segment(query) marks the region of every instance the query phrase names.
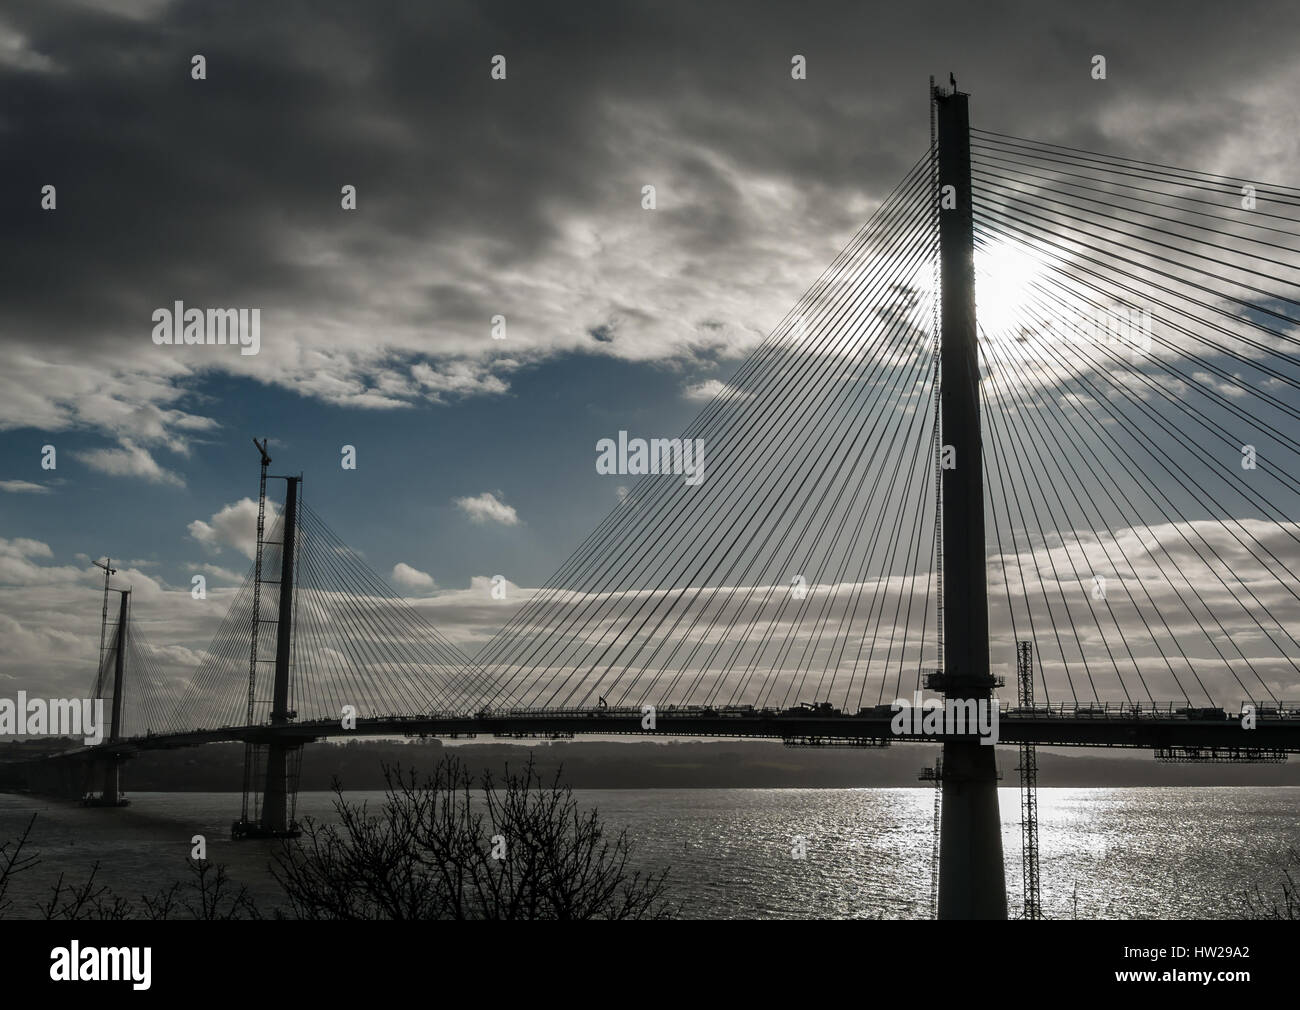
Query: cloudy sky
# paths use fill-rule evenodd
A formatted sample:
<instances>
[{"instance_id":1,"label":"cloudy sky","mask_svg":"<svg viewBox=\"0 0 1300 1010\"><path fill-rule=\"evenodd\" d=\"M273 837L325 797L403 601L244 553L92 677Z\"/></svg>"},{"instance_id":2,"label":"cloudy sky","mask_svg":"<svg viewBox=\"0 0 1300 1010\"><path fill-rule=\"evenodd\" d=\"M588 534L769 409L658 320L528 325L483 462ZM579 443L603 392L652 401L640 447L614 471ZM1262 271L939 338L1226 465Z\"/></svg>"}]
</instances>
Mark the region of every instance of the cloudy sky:
<instances>
[{"instance_id":1,"label":"cloudy sky","mask_svg":"<svg viewBox=\"0 0 1300 1010\"><path fill-rule=\"evenodd\" d=\"M664 437L680 432L875 209L928 145L927 77L954 74L971 97L972 122L988 129L1248 178L1296 181L1299 8L1289 4L1179 5L1001 3L900 5L878 10L861 3L275 3L7 0L0 4L0 111L3 235L0 266L0 638L12 686L75 692L85 681L99 634L96 559L111 554L137 592L137 615L177 669L195 660L248 566L257 456L249 439L269 435L275 472L303 472L312 506L397 589L440 610L450 636L473 650L506 618L486 604L488 579L500 572L526 599L618 502L627 480L595 473L594 443L621 430ZM151 313L179 300L192 307L260 308L260 353L246 356L227 346L155 346ZM193 574L209 579L209 600L190 600ZM1094 54L1107 56L1107 80L1090 77ZM793 55L806 57L807 79L791 79ZM356 470L340 467L342 446L356 447ZM43 186L55 186L56 210L41 208ZM342 187L355 186L356 210L341 207ZM493 56L505 56L505 80L491 77ZM42 468L45 445L56 447L57 469ZM494 339L492 317L505 316L505 339ZM656 209L643 208L644 186L655 186ZM192 78L194 56L204 57L206 79Z\"/></svg>"}]
</instances>

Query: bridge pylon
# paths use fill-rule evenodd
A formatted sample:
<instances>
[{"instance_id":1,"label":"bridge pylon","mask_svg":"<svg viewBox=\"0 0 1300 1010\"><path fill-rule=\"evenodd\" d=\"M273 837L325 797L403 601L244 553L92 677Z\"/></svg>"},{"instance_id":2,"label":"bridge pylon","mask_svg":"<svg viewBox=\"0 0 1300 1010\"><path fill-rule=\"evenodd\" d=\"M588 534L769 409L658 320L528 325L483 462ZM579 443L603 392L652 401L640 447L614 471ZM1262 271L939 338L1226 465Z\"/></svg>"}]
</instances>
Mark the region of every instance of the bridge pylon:
<instances>
[{"instance_id":1,"label":"bridge pylon","mask_svg":"<svg viewBox=\"0 0 1300 1010\"><path fill-rule=\"evenodd\" d=\"M940 419L945 462L942 472L942 587L944 671L938 683L946 699L990 705L996 682L990 671L979 370L974 280L974 247L968 97L954 88L948 93L937 87L931 92L937 121L937 188L940 265ZM944 742L943 763L938 914L941 919L1006 919L1007 905L994 748L973 737Z\"/></svg>"},{"instance_id":2,"label":"bridge pylon","mask_svg":"<svg viewBox=\"0 0 1300 1010\"><path fill-rule=\"evenodd\" d=\"M113 663L113 690L110 727L107 739L109 743L115 743L122 739L123 695L126 669L126 648L128 628L130 589L116 590L121 596L118 623L114 638ZM123 757L110 751L99 762L102 772L102 792L98 797L92 792L82 799L86 806L123 807L130 804L121 794L120 769Z\"/></svg>"},{"instance_id":3,"label":"bridge pylon","mask_svg":"<svg viewBox=\"0 0 1300 1010\"><path fill-rule=\"evenodd\" d=\"M297 714L289 708L298 524L298 497L302 476L285 476L286 494L281 526L281 558L276 619L276 643L269 732L262 741L252 737L246 745L242 816L232 824L232 838L297 837L301 832L294 816L303 743L287 743L273 731L292 722ZM265 623L260 614L260 591L262 572L266 470L271 460L266 451L266 442L256 443L261 453L261 476L254 590L254 613L251 632L248 726L254 726L259 659L258 650L260 626ZM262 785L260 801L256 791L259 780Z\"/></svg>"}]
</instances>

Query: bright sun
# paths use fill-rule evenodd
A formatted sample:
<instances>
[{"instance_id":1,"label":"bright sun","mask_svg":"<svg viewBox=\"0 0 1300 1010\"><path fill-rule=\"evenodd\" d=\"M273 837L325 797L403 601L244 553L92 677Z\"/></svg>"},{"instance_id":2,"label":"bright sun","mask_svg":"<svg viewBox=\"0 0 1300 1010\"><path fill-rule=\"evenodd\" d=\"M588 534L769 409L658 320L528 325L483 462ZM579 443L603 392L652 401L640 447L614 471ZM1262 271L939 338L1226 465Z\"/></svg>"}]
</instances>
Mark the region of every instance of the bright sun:
<instances>
[{"instance_id":1,"label":"bright sun","mask_svg":"<svg viewBox=\"0 0 1300 1010\"><path fill-rule=\"evenodd\" d=\"M974 255L977 316L983 329L990 334L1016 330L1028 313L1028 304L1034 297L1033 283L1040 278L1043 271L1042 263L1022 247L1011 243L990 241L976 249Z\"/></svg>"}]
</instances>

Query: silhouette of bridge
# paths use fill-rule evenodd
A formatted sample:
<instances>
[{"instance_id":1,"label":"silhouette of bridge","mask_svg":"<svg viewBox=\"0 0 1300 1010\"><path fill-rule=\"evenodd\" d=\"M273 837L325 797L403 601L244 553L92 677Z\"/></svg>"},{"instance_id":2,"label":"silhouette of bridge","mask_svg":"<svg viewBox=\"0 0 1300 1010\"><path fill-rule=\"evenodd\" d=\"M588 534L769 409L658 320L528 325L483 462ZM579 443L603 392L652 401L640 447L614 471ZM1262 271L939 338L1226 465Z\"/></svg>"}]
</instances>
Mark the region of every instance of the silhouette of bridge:
<instances>
[{"instance_id":1,"label":"silhouette of bridge","mask_svg":"<svg viewBox=\"0 0 1300 1010\"><path fill-rule=\"evenodd\" d=\"M710 469L700 485L649 473L472 659L437 630L426 609L395 594L302 498L302 476L270 477L264 443L256 560L203 660L185 685L172 683L130 621L125 593L93 687L113 713L107 742L48 761L97 762L106 770L101 802L118 802L118 765L135 752L235 740L247 745L241 834L293 833L297 764L305 742L355 734L564 738L576 734L775 738L791 744L875 747L907 741L943 742L939 914L949 918L1006 916L994 751L971 730L930 733L893 724L893 699L928 697L942 703L990 703L1024 648L1033 702L999 709L998 743L1147 748L1166 761L1278 761L1300 750L1300 713L1283 700L1300 686L1297 617L1300 343L1300 190L969 128L966 94L932 88L932 143L869 220L681 437L705 439ZM267 524L266 480L285 481L284 503Z\"/></svg>"}]
</instances>

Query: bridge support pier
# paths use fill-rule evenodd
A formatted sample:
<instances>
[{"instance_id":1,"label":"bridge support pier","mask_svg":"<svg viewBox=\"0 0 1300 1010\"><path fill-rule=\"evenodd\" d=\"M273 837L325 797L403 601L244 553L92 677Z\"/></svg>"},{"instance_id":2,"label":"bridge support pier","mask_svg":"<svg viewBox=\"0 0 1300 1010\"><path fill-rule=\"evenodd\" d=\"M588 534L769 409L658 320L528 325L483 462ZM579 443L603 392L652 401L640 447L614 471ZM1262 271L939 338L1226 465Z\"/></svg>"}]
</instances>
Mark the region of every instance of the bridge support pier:
<instances>
[{"instance_id":1,"label":"bridge support pier","mask_svg":"<svg viewBox=\"0 0 1300 1010\"><path fill-rule=\"evenodd\" d=\"M111 754L92 763L90 767L83 770L82 804L86 806L95 807L124 807L129 805L130 801L122 797L121 786L121 767L124 760L120 755ZM92 785L97 774L102 792L98 795L94 794Z\"/></svg>"},{"instance_id":2,"label":"bridge support pier","mask_svg":"<svg viewBox=\"0 0 1300 1010\"><path fill-rule=\"evenodd\" d=\"M943 756L940 849L940 881L938 915L939 919L1005 919L1007 915L1006 893L994 747L974 742L951 742L944 743Z\"/></svg>"},{"instance_id":3,"label":"bridge support pier","mask_svg":"<svg viewBox=\"0 0 1300 1010\"><path fill-rule=\"evenodd\" d=\"M120 798L120 766L118 760L114 757L107 760L104 770L102 801L103 805L110 806L118 806Z\"/></svg>"},{"instance_id":4,"label":"bridge support pier","mask_svg":"<svg viewBox=\"0 0 1300 1010\"><path fill-rule=\"evenodd\" d=\"M976 317L968 96L954 90L949 95L935 89L937 132L939 231L941 288L940 353L941 432L945 450L952 450L942 472L943 674L934 686L943 690L945 699L990 706L995 683L990 672L978 340ZM1006 919L1007 908L994 747L972 738L944 743L938 915L942 919Z\"/></svg>"},{"instance_id":5,"label":"bridge support pier","mask_svg":"<svg viewBox=\"0 0 1300 1010\"><path fill-rule=\"evenodd\" d=\"M297 794L297 772L301 758L301 745L289 747L279 743L270 743L267 752L265 786L263 796L261 823L263 834L276 836L296 834L296 826L290 814L290 797Z\"/></svg>"}]
</instances>

